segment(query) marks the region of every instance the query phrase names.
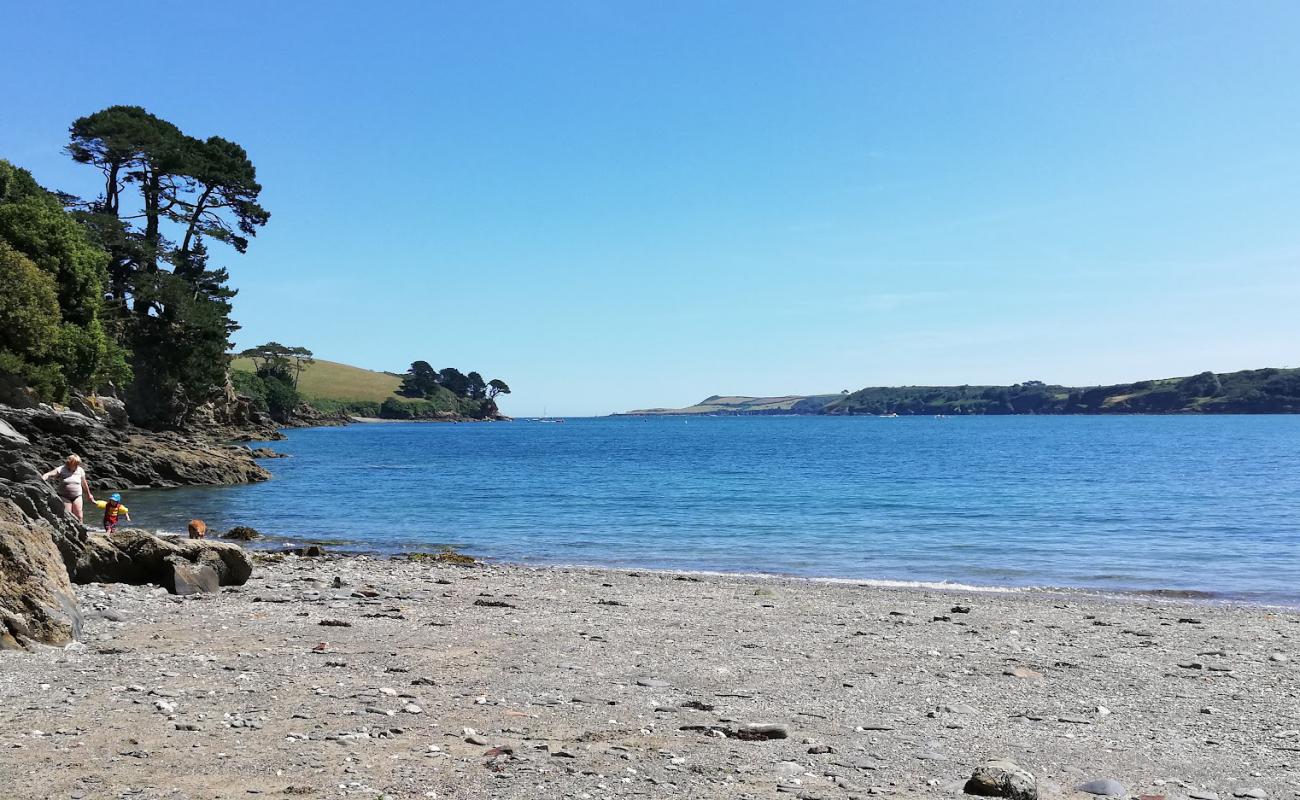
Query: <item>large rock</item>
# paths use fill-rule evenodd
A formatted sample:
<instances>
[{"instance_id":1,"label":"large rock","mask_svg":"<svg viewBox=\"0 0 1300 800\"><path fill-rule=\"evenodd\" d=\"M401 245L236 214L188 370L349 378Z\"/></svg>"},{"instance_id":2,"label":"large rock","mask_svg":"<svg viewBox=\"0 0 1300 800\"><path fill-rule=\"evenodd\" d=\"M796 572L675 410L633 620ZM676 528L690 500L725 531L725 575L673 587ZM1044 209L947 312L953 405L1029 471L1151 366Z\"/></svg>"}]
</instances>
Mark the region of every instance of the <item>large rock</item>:
<instances>
[{"instance_id":1,"label":"large rock","mask_svg":"<svg viewBox=\"0 0 1300 800\"><path fill-rule=\"evenodd\" d=\"M36 524L50 537L62 556L65 565L71 565L86 547L86 530L64 512L63 504L49 483L40 480L40 472L35 464L24 457L24 449L6 444L6 440L0 436L0 520L28 526Z\"/></svg>"},{"instance_id":2,"label":"large rock","mask_svg":"<svg viewBox=\"0 0 1300 800\"><path fill-rule=\"evenodd\" d=\"M216 571L209 564L192 563L178 556L169 556L167 561L171 568L164 585L172 594L181 595L219 591L220 579Z\"/></svg>"},{"instance_id":3,"label":"large rock","mask_svg":"<svg viewBox=\"0 0 1300 800\"><path fill-rule=\"evenodd\" d=\"M0 520L0 649L15 649L29 646L34 642L56 645L67 644L79 635L82 621L69 577L51 531L41 524L23 525L7 520Z\"/></svg>"},{"instance_id":4,"label":"large rock","mask_svg":"<svg viewBox=\"0 0 1300 800\"><path fill-rule=\"evenodd\" d=\"M76 583L102 582L107 583L158 584L175 592L177 564L189 565L195 570L206 567L215 575L219 585L243 585L252 573L252 562L247 553L237 545L226 542L159 537L139 529L126 529L109 536L95 534L88 536L88 545L71 572Z\"/></svg>"},{"instance_id":5,"label":"large rock","mask_svg":"<svg viewBox=\"0 0 1300 800\"><path fill-rule=\"evenodd\" d=\"M1012 762L1003 760L987 761L976 769L963 788L966 793L980 796L1009 798L1013 800L1037 800L1038 796L1036 780L1032 774Z\"/></svg>"}]
</instances>

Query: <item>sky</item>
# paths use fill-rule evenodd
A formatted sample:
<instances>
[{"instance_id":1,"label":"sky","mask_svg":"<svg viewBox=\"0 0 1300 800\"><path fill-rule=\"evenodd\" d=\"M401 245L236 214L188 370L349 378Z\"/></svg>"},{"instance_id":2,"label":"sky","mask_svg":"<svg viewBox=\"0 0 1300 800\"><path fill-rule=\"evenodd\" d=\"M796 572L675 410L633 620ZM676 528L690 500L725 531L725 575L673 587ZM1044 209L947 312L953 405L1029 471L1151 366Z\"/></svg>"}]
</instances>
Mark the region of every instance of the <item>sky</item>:
<instances>
[{"instance_id":1,"label":"sky","mask_svg":"<svg viewBox=\"0 0 1300 800\"><path fill-rule=\"evenodd\" d=\"M62 155L70 121L111 104L139 104L196 136L220 135L243 144L256 166L271 219L244 256L214 245L213 262L231 270L240 348L271 340L308 346L320 357L400 373L415 359L504 379L514 388L502 410L515 415L583 415L693 403L708 395L836 392L871 385L1045 382L1081 385L1300 363L1300 2L760 2L333 2L113 3L111 14L84 3L0 1L8 66L0 76L0 152L49 187L93 197L98 174Z\"/></svg>"}]
</instances>

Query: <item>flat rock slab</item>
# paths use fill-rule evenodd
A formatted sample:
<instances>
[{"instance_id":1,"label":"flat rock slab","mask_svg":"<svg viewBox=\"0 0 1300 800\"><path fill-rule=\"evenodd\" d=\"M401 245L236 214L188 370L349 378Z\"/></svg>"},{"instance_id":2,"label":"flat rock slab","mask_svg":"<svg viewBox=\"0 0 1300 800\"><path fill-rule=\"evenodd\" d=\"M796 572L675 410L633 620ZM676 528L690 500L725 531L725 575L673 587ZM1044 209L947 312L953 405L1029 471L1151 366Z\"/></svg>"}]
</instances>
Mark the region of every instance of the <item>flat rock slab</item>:
<instances>
[{"instance_id":1,"label":"flat rock slab","mask_svg":"<svg viewBox=\"0 0 1300 800\"><path fill-rule=\"evenodd\" d=\"M1123 785L1113 779L1106 778L1104 779L1097 779L1088 781L1078 786L1079 790L1093 795L1109 797L1118 797L1125 796L1127 793Z\"/></svg>"}]
</instances>

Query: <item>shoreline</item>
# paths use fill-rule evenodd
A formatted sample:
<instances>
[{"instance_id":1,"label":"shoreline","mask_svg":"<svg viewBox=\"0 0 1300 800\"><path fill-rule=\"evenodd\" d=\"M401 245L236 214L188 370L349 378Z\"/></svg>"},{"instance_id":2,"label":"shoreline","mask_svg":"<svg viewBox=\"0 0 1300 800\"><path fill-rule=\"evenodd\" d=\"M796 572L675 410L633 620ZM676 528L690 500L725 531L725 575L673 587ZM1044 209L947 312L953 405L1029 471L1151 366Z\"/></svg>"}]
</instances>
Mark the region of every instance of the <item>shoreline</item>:
<instances>
[{"instance_id":1,"label":"shoreline","mask_svg":"<svg viewBox=\"0 0 1300 800\"><path fill-rule=\"evenodd\" d=\"M1114 588L1079 586L975 584L962 581L825 575L803 575L774 571L703 569L590 562L504 559L476 554L472 547L452 548L452 552L465 555L486 566L502 568L567 570L586 573L629 572L666 576L688 576L727 579L849 586L906 591L964 592L997 595L1034 595L1119 602L1185 603L1199 606L1228 607L1300 613L1300 599L1254 599L1241 592L1163 587ZM406 562L408 556L435 553L446 546L429 542L427 549L413 548L389 550L365 547L347 540L262 534L262 538L249 541L226 540L217 532L208 537L214 541L232 541L254 555L282 555L301 548L315 545L323 549L327 561L349 559ZM186 531L157 528L150 531L158 536L184 536Z\"/></svg>"},{"instance_id":2,"label":"shoreline","mask_svg":"<svg viewBox=\"0 0 1300 800\"><path fill-rule=\"evenodd\" d=\"M84 644L26 654L0 654L0 773L53 797L107 797L147 785L145 797L229 798L304 793L330 798L533 797L830 798L852 797L955 798L979 763L1006 757L1035 775L1040 798L1085 798L1074 789L1089 780L1117 780L1128 794L1204 797L1256 790L1279 799L1300 788L1300 709L1291 701L1299 673L1300 613L1183 602L868 586L794 578L690 575L619 569L437 564L357 556L319 559L289 557L259 562L247 586L179 599L145 586L88 584L77 588L88 610ZM736 733L751 724L776 726L785 737L747 742Z\"/></svg>"}]
</instances>

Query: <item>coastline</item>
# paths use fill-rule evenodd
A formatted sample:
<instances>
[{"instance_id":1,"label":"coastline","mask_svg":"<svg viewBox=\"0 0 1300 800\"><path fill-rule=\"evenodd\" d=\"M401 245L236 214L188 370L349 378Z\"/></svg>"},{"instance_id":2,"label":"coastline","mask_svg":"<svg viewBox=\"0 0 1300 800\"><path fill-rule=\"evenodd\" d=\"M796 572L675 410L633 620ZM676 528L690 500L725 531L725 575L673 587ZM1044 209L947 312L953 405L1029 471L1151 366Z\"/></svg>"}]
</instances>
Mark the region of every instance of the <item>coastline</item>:
<instances>
[{"instance_id":1,"label":"coastline","mask_svg":"<svg viewBox=\"0 0 1300 800\"><path fill-rule=\"evenodd\" d=\"M692 797L956 797L976 766L990 758L1008 758L1036 775L1040 797L1074 797L1076 786L1096 778L1119 781L1128 795L1205 796L1256 789L1283 798L1299 784L1300 712L1290 699L1296 680L1300 612L1160 599L1097 598L1070 594L886 587L773 576L703 575L642 570L484 565L469 567L358 557L318 559L263 557L247 586L181 599L144 586L81 586L88 612L83 644L26 655L0 654L0 743L8 757L0 772L53 796L113 796L144 781L157 796L229 798L293 790L325 797L430 797L669 796ZM750 723L782 725L787 738L747 741L734 734ZM69 757L95 770L67 770Z\"/></svg>"}]
</instances>

